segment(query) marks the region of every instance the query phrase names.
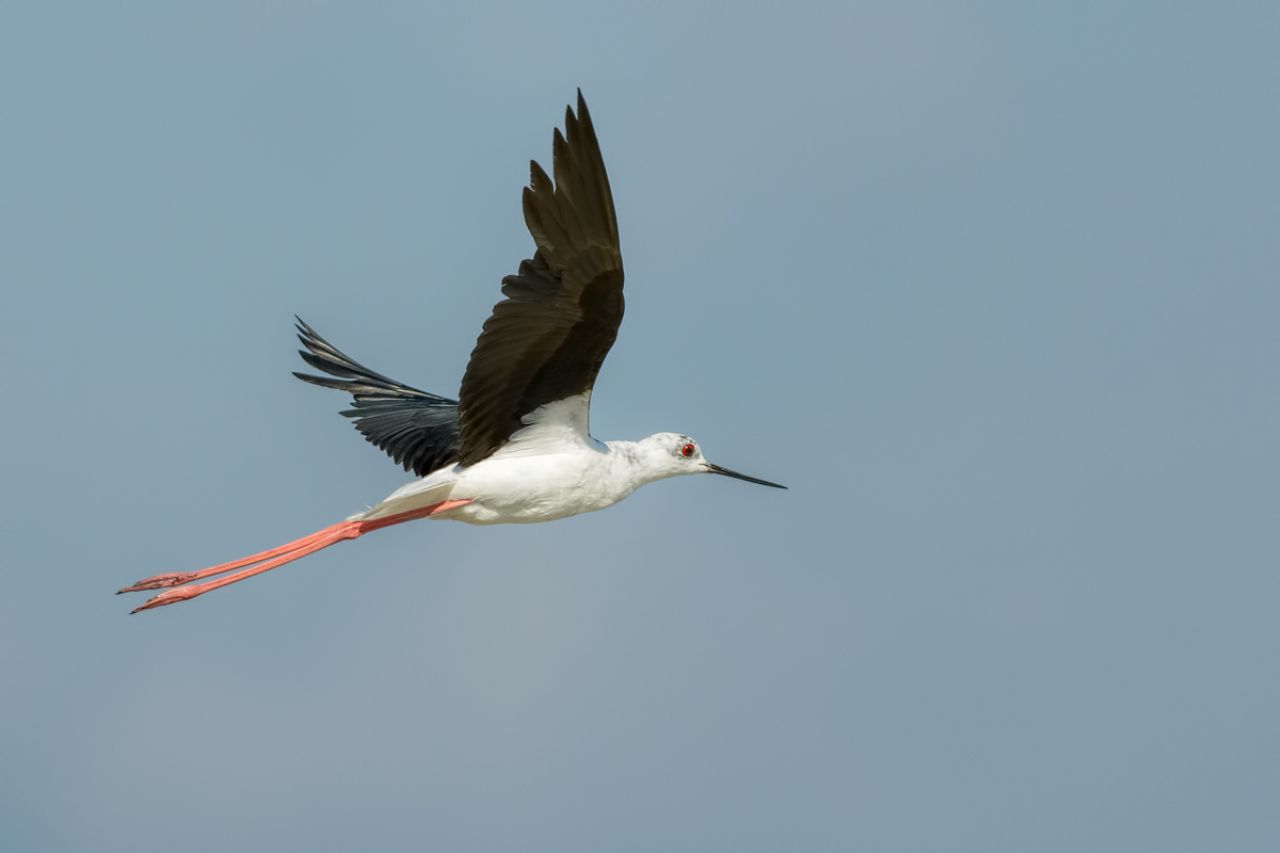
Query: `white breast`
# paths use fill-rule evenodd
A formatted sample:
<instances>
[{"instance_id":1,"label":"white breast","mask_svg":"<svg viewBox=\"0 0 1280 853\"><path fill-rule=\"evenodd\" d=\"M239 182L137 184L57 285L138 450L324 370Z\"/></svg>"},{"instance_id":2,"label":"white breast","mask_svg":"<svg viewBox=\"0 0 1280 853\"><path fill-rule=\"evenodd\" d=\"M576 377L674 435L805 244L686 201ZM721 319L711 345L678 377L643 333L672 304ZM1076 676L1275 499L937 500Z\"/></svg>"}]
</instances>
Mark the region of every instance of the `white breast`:
<instances>
[{"instance_id":1,"label":"white breast","mask_svg":"<svg viewBox=\"0 0 1280 853\"><path fill-rule=\"evenodd\" d=\"M449 496L453 500L470 499L472 503L446 513L443 517L478 524L539 522L562 518L607 507L631 493L635 488L609 447L590 437L586 429L590 391L543 406L523 418L524 425L494 454L470 467L456 469L457 481Z\"/></svg>"},{"instance_id":2,"label":"white breast","mask_svg":"<svg viewBox=\"0 0 1280 853\"><path fill-rule=\"evenodd\" d=\"M406 485L378 505L353 518L379 518L447 500L467 500L471 503L434 515L433 519L462 521L473 524L528 523L553 520L608 507L632 493L642 483L626 441L609 446L590 437L586 430L589 392L543 406L523 418L525 424L495 453L470 467L453 466Z\"/></svg>"}]
</instances>

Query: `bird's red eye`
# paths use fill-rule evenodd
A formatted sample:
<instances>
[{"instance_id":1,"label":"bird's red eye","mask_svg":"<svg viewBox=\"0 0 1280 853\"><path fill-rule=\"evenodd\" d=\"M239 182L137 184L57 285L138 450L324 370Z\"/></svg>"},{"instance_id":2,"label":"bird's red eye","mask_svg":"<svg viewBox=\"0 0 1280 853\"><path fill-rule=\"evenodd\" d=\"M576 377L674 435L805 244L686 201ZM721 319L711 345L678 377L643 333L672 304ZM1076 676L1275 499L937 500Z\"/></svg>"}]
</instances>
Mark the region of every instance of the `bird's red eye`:
<instances>
[{"instance_id":1,"label":"bird's red eye","mask_svg":"<svg viewBox=\"0 0 1280 853\"><path fill-rule=\"evenodd\" d=\"M685 443L682 447L680 452L683 457L687 458L692 456L696 449L694 443Z\"/></svg>"}]
</instances>

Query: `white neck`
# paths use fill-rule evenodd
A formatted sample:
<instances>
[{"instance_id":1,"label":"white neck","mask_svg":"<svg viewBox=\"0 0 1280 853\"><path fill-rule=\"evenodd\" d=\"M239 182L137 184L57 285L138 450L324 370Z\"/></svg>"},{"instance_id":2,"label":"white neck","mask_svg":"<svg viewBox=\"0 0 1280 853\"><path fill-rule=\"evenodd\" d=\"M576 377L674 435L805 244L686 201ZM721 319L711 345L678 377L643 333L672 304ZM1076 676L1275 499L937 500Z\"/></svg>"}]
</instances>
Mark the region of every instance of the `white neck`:
<instances>
[{"instance_id":1,"label":"white neck","mask_svg":"<svg viewBox=\"0 0 1280 853\"><path fill-rule=\"evenodd\" d=\"M618 498L619 500L643 485L671 477L694 472L673 464L673 458L669 452L654 443L651 438L638 441L610 441L605 443L611 460L611 474L620 489L625 490Z\"/></svg>"}]
</instances>

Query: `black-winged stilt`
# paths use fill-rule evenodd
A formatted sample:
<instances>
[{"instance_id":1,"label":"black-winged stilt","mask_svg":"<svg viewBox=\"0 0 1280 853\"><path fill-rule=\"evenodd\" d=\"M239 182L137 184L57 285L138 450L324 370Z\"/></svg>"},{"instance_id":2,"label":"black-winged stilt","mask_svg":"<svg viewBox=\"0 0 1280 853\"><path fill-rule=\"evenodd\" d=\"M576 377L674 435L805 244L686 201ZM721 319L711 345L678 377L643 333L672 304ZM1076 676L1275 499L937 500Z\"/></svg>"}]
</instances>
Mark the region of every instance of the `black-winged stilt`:
<instances>
[{"instance_id":1,"label":"black-winged stilt","mask_svg":"<svg viewBox=\"0 0 1280 853\"><path fill-rule=\"evenodd\" d=\"M693 438L661 432L638 441L599 442L588 434L588 404L598 371L617 334L623 314L623 272L616 219L606 171L588 109L579 90L577 116L567 107L564 131L553 133L553 181L536 161L531 163L531 179L523 194L524 217L537 251L501 282L504 296L484 325L464 375L457 401L401 384L350 359L299 319L297 325L304 360L327 377L295 373L303 381L352 393L354 407L343 412L369 440L419 477L370 509L280 547L194 572L155 575L121 589L120 593L167 588L132 612L180 602L283 565L336 543L387 526L422 518L457 520L473 524L544 522L609 507L646 483L678 475L714 473L776 488L785 487L709 463Z\"/></svg>"}]
</instances>

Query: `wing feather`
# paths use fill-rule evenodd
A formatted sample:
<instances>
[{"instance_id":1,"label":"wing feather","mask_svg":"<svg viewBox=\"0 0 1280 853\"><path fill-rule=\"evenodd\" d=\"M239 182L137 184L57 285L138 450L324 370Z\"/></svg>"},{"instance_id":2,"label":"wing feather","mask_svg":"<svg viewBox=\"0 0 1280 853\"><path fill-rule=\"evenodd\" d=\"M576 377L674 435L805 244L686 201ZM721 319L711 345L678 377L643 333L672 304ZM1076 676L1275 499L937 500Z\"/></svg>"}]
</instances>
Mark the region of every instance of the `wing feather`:
<instances>
[{"instance_id":1,"label":"wing feather","mask_svg":"<svg viewBox=\"0 0 1280 853\"><path fill-rule=\"evenodd\" d=\"M533 257L520 263L517 273L502 279L503 300L496 304L480 335L466 371L459 396L459 461L469 465L489 456L522 426L522 417L545 404L590 390L616 335L623 316L623 269L614 206L603 159L586 103L579 90L576 113L566 108L565 131L553 133L553 180L537 162L531 162L530 182L521 196L525 220L536 247Z\"/></svg>"},{"instance_id":2,"label":"wing feather","mask_svg":"<svg viewBox=\"0 0 1280 853\"><path fill-rule=\"evenodd\" d=\"M456 401L405 385L363 366L337 349L301 319L296 318L299 339L306 349L298 351L308 365L330 376L320 376L294 372L296 377L309 383L350 393L353 398L352 407L340 413L351 419L368 441L383 450L406 469L423 476L456 461L458 453L458 405Z\"/></svg>"}]
</instances>

